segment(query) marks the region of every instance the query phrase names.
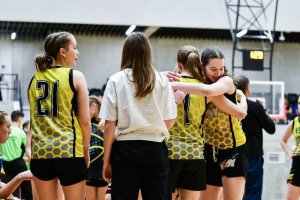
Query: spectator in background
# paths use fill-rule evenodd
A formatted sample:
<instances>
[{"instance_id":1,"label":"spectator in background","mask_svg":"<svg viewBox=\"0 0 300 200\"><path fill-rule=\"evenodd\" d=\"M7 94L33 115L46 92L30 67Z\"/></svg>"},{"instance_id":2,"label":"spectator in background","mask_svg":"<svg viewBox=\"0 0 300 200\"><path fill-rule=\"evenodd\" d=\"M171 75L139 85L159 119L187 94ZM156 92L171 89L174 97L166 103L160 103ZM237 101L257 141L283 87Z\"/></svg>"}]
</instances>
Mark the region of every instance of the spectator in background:
<instances>
[{"instance_id":1,"label":"spectator in background","mask_svg":"<svg viewBox=\"0 0 300 200\"><path fill-rule=\"evenodd\" d=\"M285 94L284 104L285 108L286 119L286 123L289 123L293 118L292 110L291 106L290 106L287 98Z\"/></svg>"},{"instance_id":2,"label":"spectator in background","mask_svg":"<svg viewBox=\"0 0 300 200\"><path fill-rule=\"evenodd\" d=\"M11 125L11 133L8 138L7 142L5 144L1 144L2 150L3 164L4 170L9 180L16 176L22 172L27 171L27 167L24 159L23 159L25 151L26 141L26 133L22 129L22 122L24 117L24 113L20 111L13 111L11 115L12 124ZM22 199L32 199L31 186L30 181L24 181L21 185L21 193Z\"/></svg>"},{"instance_id":3,"label":"spectator in background","mask_svg":"<svg viewBox=\"0 0 300 200\"><path fill-rule=\"evenodd\" d=\"M28 120L24 122L22 126L24 131L25 131L26 135L30 129L30 121Z\"/></svg>"},{"instance_id":4,"label":"spectator in background","mask_svg":"<svg viewBox=\"0 0 300 200\"><path fill-rule=\"evenodd\" d=\"M91 88L90 90L89 88L89 96L95 96L99 99L100 103L102 102L103 94L103 90L95 88Z\"/></svg>"},{"instance_id":5,"label":"spectator in background","mask_svg":"<svg viewBox=\"0 0 300 200\"><path fill-rule=\"evenodd\" d=\"M246 148L248 155L249 164L248 167L248 171L246 181L245 195L244 198L246 200L259 200L261 199L263 183L263 165L264 161L263 156L263 129L270 134L275 134L275 125L273 121L266 113L263 107L260 102L254 102L247 99L248 109L246 118L242 120L242 124L243 130L246 135ZM242 90L246 97L249 97L251 93L249 82L249 79L242 75L235 78L238 89Z\"/></svg>"},{"instance_id":6,"label":"spectator in background","mask_svg":"<svg viewBox=\"0 0 300 200\"><path fill-rule=\"evenodd\" d=\"M288 105L292 111L290 117L289 115L288 121L291 121L292 120L297 116L298 112L298 102L299 96L297 94L293 93L289 93L287 96Z\"/></svg>"}]
</instances>

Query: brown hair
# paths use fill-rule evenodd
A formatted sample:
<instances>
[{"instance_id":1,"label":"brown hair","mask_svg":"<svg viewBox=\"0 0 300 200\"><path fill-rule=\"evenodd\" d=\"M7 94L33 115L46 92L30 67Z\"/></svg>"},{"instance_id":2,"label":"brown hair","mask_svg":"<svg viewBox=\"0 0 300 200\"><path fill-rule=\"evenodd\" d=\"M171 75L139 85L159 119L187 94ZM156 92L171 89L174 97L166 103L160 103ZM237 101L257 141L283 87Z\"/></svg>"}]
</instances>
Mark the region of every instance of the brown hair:
<instances>
[{"instance_id":1,"label":"brown hair","mask_svg":"<svg viewBox=\"0 0 300 200\"><path fill-rule=\"evenodd\" d=\"M5 116L9 115L4 111L0 111L0 125L4 125L2 124L6 123L6 121Z\"/></svg>"},{"instance_id":2,"label":"brown hair","mask_svg":"<svg viewBox=\"0 0 300 200\"><path fill-rule=\"evenodd\" d=\"M237 89L240 89L245 95L246 90L248 87L249 83L249 79L246 77L242 75L239 76L234 79L235 86L236 84Z\"/></svg>"},{"instance_id":3,"label":"brown hair","mask_svg":"<svg viewBox=\"0 0 300 200\"><path fill-rule=\"evenodd\" d=\"M152 65L151 52L150 42L144 34L140 32L133 32L126 39L124 44L122 53L121 70L128 68L132 68L133 82L135 85L136 90L135 97L142 98L146 96L154 90L155 84L155 71Z\"/></svg>"},{"instance_id":4,"label":"brown hair","mask_svg":"<svg viewBox=\"0 0 300 200\"><path fill-rule=\"evenodd\" d=\"M208 64L211 58L212 59L216 58L219 59L225 59L224 55L222 51L222 50L217 47L212 46L204 49L201 55L201 62L202 70L205 71L205 68ZM228 71L225 65L224 68L224 75L222 76L229 76ZM208 80L208 78L206 74L205 73L201 74L204 75L205 79Z\"/></svg>"},{"instance_id":5,"label":"brown hair","mask_svg":"<svg viewBox=\"0 0 300 200\"><path fill-rule=\"evenodd\" d=\"M56 32L47 36L44 43L44 54L40 54L36 55L35 60L35 62L36 70L41 71L43 71L52 66L55 60L56 60L61 48L63 48L67 49L71 39L72 34L68 32Z\"/></svg>"},{"instance_id":6,"label":"brown hair","mask_svg":"<svg viewBox=\"0 0 300 200\"><path fill-rule=\"evenodd\" d=\"M197 49L193 46L183 46L178 50L177 57L177 62L182 64L186 70L187 70L198 80L204 83L205 81L204 77L202 75L202 71L199 53Z\"/></svg>"}]
</instances>

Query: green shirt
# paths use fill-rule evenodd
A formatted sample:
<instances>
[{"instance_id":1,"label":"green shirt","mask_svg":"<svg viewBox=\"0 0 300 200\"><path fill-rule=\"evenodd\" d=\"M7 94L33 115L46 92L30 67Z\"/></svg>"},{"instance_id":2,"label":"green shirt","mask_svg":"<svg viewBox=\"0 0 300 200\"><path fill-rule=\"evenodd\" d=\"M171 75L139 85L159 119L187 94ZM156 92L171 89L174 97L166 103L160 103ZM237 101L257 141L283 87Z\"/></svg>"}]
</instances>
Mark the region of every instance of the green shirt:
<instances>
[{"instance_id":1,"label":"green shirt","mask_svg":"<svg viewBox=\"0 0 300 200\"><path fill-rule=\"evenodd\" d=\"M3 144L1 144L2 152L2 157L4 161L12 161L16 159L21 157L22 153L22 151L21 147L23 143L24 147L26 146L26 134L22 129L15 127L11 127L11 133L10 133L7 141Z\"/></svg>"}]
</instances>

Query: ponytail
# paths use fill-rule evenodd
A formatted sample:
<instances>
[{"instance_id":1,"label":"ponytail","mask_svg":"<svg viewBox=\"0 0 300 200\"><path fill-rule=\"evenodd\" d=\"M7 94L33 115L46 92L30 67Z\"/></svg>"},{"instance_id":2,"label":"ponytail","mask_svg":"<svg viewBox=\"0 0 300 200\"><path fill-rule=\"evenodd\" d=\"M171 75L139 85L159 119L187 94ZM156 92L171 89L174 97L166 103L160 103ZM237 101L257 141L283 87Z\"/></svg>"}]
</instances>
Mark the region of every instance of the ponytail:
<instances>
[{"instance_id":1,"label":"ponytail","mask_svg":"<svg viewBox=\"0 0 300 200\"><path fill-rule=\"evenodd\" d=\"M36 70L39 71L43 71L52 66L54 62L54 59L50 56L46 56L42 54L38 54L35 58L35 62Z\"/></svg>"}]
</instances>

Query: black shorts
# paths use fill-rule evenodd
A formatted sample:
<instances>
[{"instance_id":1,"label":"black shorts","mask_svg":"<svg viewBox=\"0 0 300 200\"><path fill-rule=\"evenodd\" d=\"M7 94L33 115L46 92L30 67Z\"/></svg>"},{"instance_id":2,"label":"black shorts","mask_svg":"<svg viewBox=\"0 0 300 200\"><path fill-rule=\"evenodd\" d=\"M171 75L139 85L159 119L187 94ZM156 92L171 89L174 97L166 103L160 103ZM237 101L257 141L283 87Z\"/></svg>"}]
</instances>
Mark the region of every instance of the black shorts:
<instances>
[{"instance_id":1,"label":"black shorts","mask_svg":"<svg viewBox=\"0 0 300 200\"><path fill-rule=\"evenodd\" d=\"M174 160L170 159L169 161L170 169L170 178L172 193L174 193L176 189L176 188L180 188L189 190L198 191L205 190L206 188L206 166L205 161L204 159L188 160Z\"/></svg>"},{"instance_id":2,"label":"black shorts","mask_svg":"<svg viewBox=\"0 0 300 200\"><path fill-rule=\"evenodd\" d=\"M103 162L102 158L99 158L90 163L90 165L88 169L87 175L87 179L91 180L92 179L96 179L103 180L102 173L103 166Z\"/></svg>"},{"instance_id":3,"label":"black shorts","mask_svg":"<svg viewBox=\"0 0 300 200\"><path fill-rule=\"evenodd\" d=\"M138 198L139 189L140 189L144 199L168 199L172 197L168 187L169 167L168 150L165 142L157 142L137 140L128 140L126 141L114 141L111 153L112 177L112 199L117 200L130 200Z\"/></svg>"},{"instance_id":4,"label":"black shorts","mask_svg":"<svg viewBox=\"0 0 300 200\"><path fill-rule=\"evenodd\" d=\"M108 185L109 184L105 181L101 179L86 179L86 185L94 187L104 187Z\"/></svg>"},{"instance_id":5,"label":"black shorts","mask_svg":"<svg viewBox=\"0 0 300 200\"><path fill-rule=\"evenodd\" d=\"M295 186L296 186L300 187L300 156L294 156L293 158L292 165L287 181L287 183L289 183Z\"/></svg>"},{"instance_id":6,"label":"black shorts","mask_svg":"<svg viewBox=\"0 0 300 200\"><path fill-rule=\"evenodd\" d=\"M108 185L109 184L105 181L104 180L102 176L103 162L102 157L100 157L98 158L92 162L91 162L89 167L88 170L86 182L86 185L94 187L104 187Z\"/></svg>"},{"instance_id":7,"label":"black shorts","mask_svg":"<svg viewBox=\"0 0 300 200\"><path fill-rule=\"evenodd\" d=\"M67 186L75 184L86 179L87 173L87 169L84 158L82 157L80 158L65 158L43 159L32 159L30 163L30 169L33 175L37 177L39 179L44 181L48 181L58 177L62 186Z\"/></svg>"},{"instance_id":8,"label":"black shorts","mask_svg":"<svg viewBox=\"0 0 300 200\"><path fill-rule=\"evenodd\" d=\"M227 149L221 149L215 148L214 151L212 146L208 144L205 144L205 148L204 153L207 164L206 168L207 170L207 184L217 186L222 186L222 176L231 177L238 177L242 176L246 178L248 167L248 161L247 154L245 149L245 145L240 146L235 148Z\"/></svg>"},{"instance_id":9,"label":"black shorts","mask_svg":"<svg viewBox=\"0 0 300 200\"><path fill-rule=\"evenodd\" d=\"M214 161L213 157L213 153L212 146L208 144L205 144L204 152L204 156L206 161L206 181L208 185L216 186L220 187L224 186L222 184L222 171L220 165L216 162Z\"/></svg>"}]
</instances>

